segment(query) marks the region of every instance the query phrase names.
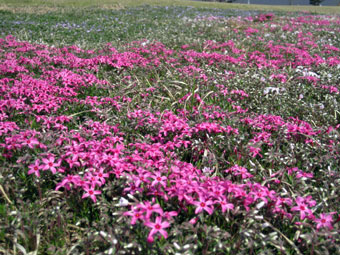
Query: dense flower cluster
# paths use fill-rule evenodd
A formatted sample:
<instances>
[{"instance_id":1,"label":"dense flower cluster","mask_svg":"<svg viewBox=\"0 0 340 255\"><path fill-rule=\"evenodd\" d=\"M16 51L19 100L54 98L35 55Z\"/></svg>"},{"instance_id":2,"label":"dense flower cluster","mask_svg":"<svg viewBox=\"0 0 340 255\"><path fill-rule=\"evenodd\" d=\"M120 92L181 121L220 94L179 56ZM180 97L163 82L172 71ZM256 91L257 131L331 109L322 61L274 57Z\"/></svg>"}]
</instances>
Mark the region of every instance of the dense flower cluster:
<instances>
[{"instance_id":1,"label":"dense flower cluster","mask_svg":"<svg viewBox=\"0 0 340 255\"><path fill-rule=\"evenodd\" d=\"M35 178L44 178L52 174L57 182L56 190L78 189L83 199L91 199L95 204L103 193L103 188L114 179L122 180L121 207L126 209L121 214L130 218L131 225L142 224L150 230L147 240L152 243L156 236L168 237L172 226L180 216L189 215L188 221L195 224L199 216L236 215L256 210L258 214L293 224L308 224L314 230L333 229L338 212L321 201L320 194L312 188L322 184L319 179L326 178L323 171L328 168L327 175L333 173L335 179L340 177L335 168L339 160L339 115L327 122L310 122L300 115L278 115L256 109L249 103L255 96L251 89L229 85L251 70L259 70L263 77L258 77L255 71L252 78L265 89L257 91L263 97L279 97L292 89L297 89L306 95L297 95L296 101L320 92L326 98L339 99L340 83L312 72L319 67L337 70L340 65L339 48L317 39L312 32L306 32L303 26L316 25L321 29L338 27L340 20L310 16L290 18L288 24L271 14L264 14L251 18L234 18L240 25L235 30L236 39L225 42L205 41L198 51L196 45L184 45L178 49L170 49L158 42L138 41L127 45L125 51L118 51L109 44L99 51L84 50L74 46L58 48L18 41L10 35L0 40L0 149L8 166L19 165ZM283 30L288 42L267 40L276 30ZM245 48L237 41L241 38L259 43L258 48ZM176 77L177 81L162 80L167 72ZM291 88L287 85L292 79L300 88ZM318 161L308 161L311 155L321 155ZM139 90L140 81L149 87ZM194 80L194 84L187 85L189 78ZM304 150L310 152L306 158L303 154ZM171 102L164 108L166 100Z\"/></svg>"}]
</instances>

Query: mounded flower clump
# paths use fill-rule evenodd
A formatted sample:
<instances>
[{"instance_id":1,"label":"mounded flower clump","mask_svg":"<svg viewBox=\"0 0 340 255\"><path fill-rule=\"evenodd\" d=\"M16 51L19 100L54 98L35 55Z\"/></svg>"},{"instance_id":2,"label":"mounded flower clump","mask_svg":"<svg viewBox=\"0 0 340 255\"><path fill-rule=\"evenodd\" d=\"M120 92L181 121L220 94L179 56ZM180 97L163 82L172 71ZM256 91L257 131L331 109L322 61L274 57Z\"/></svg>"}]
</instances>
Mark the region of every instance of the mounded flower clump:
<instances>
[{"instance_id":1,"label":"mounded flower clump","mask_svg":"<svg viewBox=\"0 0 340 255\"><path fill-rule=\"evenodd\" d=\"M42 201L52 189L58 191L59 199L67 201L75 200L99 214L97 221L103 220L117 225L112 229L124 229L126 238L113 231L106 246L119 251L149 249L161 249L168 253L196 251L204 254L222 252L260 252L259 249L286 254L333 253L339 250L339 223L340 108L340 47L338 38L340 19L336 17L319 16L277 17L272 14L262 14L255 17L238 18L204 17L184 20L187 26L205 26L209 24L226 37L224 41L209 40L170 48L159 42L145 40L131 42L119 50L108 44L100 50L84 50L74 46L60 48L20 41L10 35L0 40L0 138L1 164L7 169L4 173L9 203L17 196L10 187L16 178L24 178L30 187L26 196ZM142 245L135 240L144 240L146 246ZM107 231L97 226L98 231Z\"/></svg>"}]
</instances>

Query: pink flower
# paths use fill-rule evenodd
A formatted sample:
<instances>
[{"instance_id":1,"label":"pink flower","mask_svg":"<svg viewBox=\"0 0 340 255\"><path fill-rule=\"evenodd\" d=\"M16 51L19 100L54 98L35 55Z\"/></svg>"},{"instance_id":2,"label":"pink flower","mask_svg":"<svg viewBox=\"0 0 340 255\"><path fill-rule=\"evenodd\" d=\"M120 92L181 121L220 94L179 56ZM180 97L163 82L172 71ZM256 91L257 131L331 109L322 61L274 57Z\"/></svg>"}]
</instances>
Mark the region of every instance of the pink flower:
<instances>
[{"instance_id":1,"label":"pink flower","mask_svg":"<svg viewBox=\"0 0 340 255\"><path fill-rule=\"evenodd\" d=\"M298 197L296 200L297 206L291 208L291 211L296 211L300 212L300 219L303 220L307 215L309 216L313 216L311 209L309 209L307 204L305 203L305 199L301 197Z\"/></svg>"},{"instance_id":2,"label":"pink flower","mask_svg":"<svg viewBox=\"0 0 340 255\"><path fill-rule=\"evenodd\" d=\"M153 242L153 236L158 232L166 239L168 236L168 234L164 229L169 227L170 225L170 223L166 221L162 222L162 218L161 216L157 216L156 219L155 223L151 222L149 222L143 223L147 226L151 228L151 230L147 238L148 242Z\"/></svg>"},{"instance_id":3,"label":"pink flower","mask_svg":"<svg viewBox=\"0 0 340 255\"><path fill-rule=\"evenodd\" d=\"M99 187L103 185L104 184L100 181L98 176L96 175L94 175L90 172L86 174L85 179L90 182L92 187L95 187L97 184Z\"/></svg>"},{"instance_id":4,"label":"pink flower","mask_svg":"<svg viewBox=\"0 0 340 255\"><path fill-rule=\"evenodd\" d=\"M130 224L133 225L135 224L137 220L142 219L144 219L144 215L142 210L140 208L136 208L137 207L133 208L133 209L129 211L124 213L123 215L126 216L130 216L132 217L131 222Z\"/></svg>"},{"instance_id":5,"label":"pink flower","mask_svg":"<svg viewBox=\"0 0 340 255\"><path fill-rule=\"evenodd\" d=\"M317 224L316 228L319 229L323 227L327 227L330 231L331 230L333 229L332 222L333 222L332 215L336 213L328 213L330 214L321 213L320 216L321 217L314 220Z\"/></svg>"},{"instance_id":6,"label":"pink flower","mask_svg":"<svg viewBox=\"0 0 340 255\"><path fill-rule=\"evenodd\" d=\"M36 138L32 137L28 139L23 142L23 144L28 146L29 148L33 149L35 145L39 145L39 142Z\"/></svg>"},{"instance_id":7,"label":"pink flower","mask_svg":"<svg viewBox=\"0 0 340 255\"><path fill-rule=\"evenodd\" d=\"M157 172L154 174L156 175L150 176L154 179L152 183L150 184L153 186L157 185L158 184L163 185L161 186L166 187L166 182L167 178L166 176L162 176L159 172Z\"/></svg>"},{"instance_id":8,"label":"pink flower","mask_svg":"<svg viewBox=\"0 0 340 255\"><path fill-rule=\"evenodd\" d=\"M313 178L314 174L313 176L313 173L307 173L302 171L298 171L297 176L296 174L296 178L300 179L301 178Z\"/></svg>"},{"instance_id":9,"label":"pink flower","mask_svg":"<svg viewBox=\"0 0 340 255\"><path fill-rule=\"evenodd\" d=\"M222 212L223 213L227 210L232 210L234 209L234 205L232 203L228 203L228 201L224 198L222 199L220 199L214 202L218 204L221 206Z\"/></svg>"},{"instance_id":10,"label":"pink flower","mask_svg":"<svg viewBox=\"0 0 340 255\"><path fill-rule=\"evenodd\" d=\"M50 156L50 157L46 159L47 158L42 159L43 163L45 164L42 169L45 170L51 170L52 173L55 174L57 170L57 169L55 168L60 166L60 162L56 163L55 162L55 158L52 156Z\"/></svg>"},{"instance_id":11,"label":"pink flower","mask_svg":"<svg viewBox=\"0 0 340 255\"><path fill-rule=\"evenodd\" d=\"M210 215L213 213L214 209L215 208L211 205L215 204L212 201L208 200L206 200L202 197L200 197L200 199L201 200L192 202L192 204L196 205L196 208L195 213L197 214L201 212L203 210L207 211Z\"/></svg>"},{"instance_id":12,"label":"pink flower","mask_svg":"<svg viewBox=\"0 0 340 255\"><path fill-rule=\"evenodd\" d=\"M74 168L72 167L74 166L80 167L80 162L78 161L78 157L79 158L77 154L75 154L71 157L73 158L67 158L66 160L70 167L70 168Z\"/></svg>"},{"instance_id":13,"label":"pink flower","mask_svg":"<svg viewBox=\"0 0 340 255\"><path fill-rule=\"evenodd\" d=\"M149 219L152 213L155 212L161 215L163 215L163 211L159 204L156 204L152 205L149 201L145 201L145 202L138 205L137 204L137 208L143 209L141 210L145 212L146 212L146 219Z\"/></svg>"},{"instance_id":14,"label":"pink flower","mask_svg":"<svg viewBox=\"0 0 340 255\"><path fill-rule=\"evenodd\" d=\"M193 218L188 222L191 223L192 225L196 224L197 220L198 222L198 217L195 217Z\"/></svg>"},{"instance_id":15,"label":"pink flower","mask_svg":"<svg viewBox=\"0 0 340 255\"><path fill-rule=\"evenodd\" d=\"M163 213L163 217L167 219L168 220L169 220L173 217L177 216L178 214L179 213L175 211L171 211L169 212L165 212Z\"/></svg>"},{"instance_id":16,"label":"pink flower","mask_svg":"<svg viewBox=\"0 0 340 255\"><path fill-rule=\"evenodd\" d=\"M94 188L92 187L90 188L86 187L83 189L87 192L82 196L83 199L87 197L89 197L94 201L92 202L96 202L96 195L102 194L100 193L102 192L98 190L94 190Z\"/></svg>"},{"instance_id":17,"label":"pink flower","mask_svg":"<svg viewBox=\"0 0 340 255\"><path fill-rule=\"evenodd\" d=\"M94 173L98 179L102 184L105 184L105 182L106 180L104 179L109 177L109 174L108 173L104 173L104 168L100 168L99 170L97 169Z\"/></svg>"},{"instance_id":18,"label":"pink flower","mask_svg":"<svg viewBox=\"0 0 340 255\"><path fill-rule=\"evenodd\" d=\"M215 185L217 186L212 186L211 191L212 192L209 192L212 198L213 197L215 199L220 199L224 197L223 193L225 192L225 188L220 186L221 185Z\"/></svg>"},{"instance_id":19,"label":"pink flower","mask_svg":"<svg viewBox=\"0 0 340 255\"><path fill-rule=\"evenodd\" d=\"M257 155L261 157L261 158L264 157L260 154L261 148L249 146L248 148L250 152L252 157L255 158Z\"/></svg>"},{"instance_id":20,"label":"pink flower","mask_svg":"<svg viewBox=\"0 0 340 255\"><path fill-rule=\"evenodd\" d=\"M81 179L78 175L66 175L68 176L61 181L63 182L61 182L56 186L56 190L58 190L62 187L67 188L65 189L70 190L70 184L74 184L78 185L82 180Z\"/></svg>"},{"instance_id":21,"label":"pink flower","mask_svg":"<svg viewBox=\"0 0 340 255\"><path fill-rule=\"evenodd\" d=\"M40 160L38 159L33 163L35 164L31 164L29 167L30 171L29 169L28 174L32 174L34 173L37 177L41 177L40 176L39 170L43 167L40 166Z\"/></svg>"},{"instance_id":22,"label":"pink flower","mask_svg":"<svg viewBox=\"0 0 340 255\"><path fill-rule=\"evenodd\" d=\"M268 201L266 197L266 193L262 190L257 190L259 191L251 192L251 193L253 196L255 202L257 199L260 199L266 203L268 203Z\"/></svg>"},{"instance_id":23,"label":"pink flower","mask_svg":"<svg viewBox=\"0 0 340 255\"><path fill-rule=\"evenodd\" d=\"M123 189L124 193L128 193L133 194L137 192L141 192L144 190L141 188L136 186L134 182L133 184L132 182L127 185L130 185L126 188Z\"/></svg>"},{"instance_id":24,"label":"pink flower","mask_svg":"<svg viewBox=\"0 0 340 255\"><path fill-rule=\"evenodd\" d=\"M230 168L226 170L225 171L225 172L230 173L230 172L234 175L236 176L241 175L241 178L244 179L250 178L254 176L253 175L249 173L247 169L241 166L235 165Z\"/></svg>"},{"instance_id":25,"label":"pink flower","mask_svg":"<svg viewBox=\"0 0 340 255\"><path fill-rule=\"evenodd\" d=\"M149 179L148 179L151 175L151 173L144 170L140 171L138 168L137 172L138 170L138 175L136 176L132 176L134 180L136 186L139 187L141 184L150 183Z\"/></svg>"},{"instance_id":26,"label":"pink flower","mask_svg":"<svg viewBox=\"0 0 340 255\"><path fill-rule=\"evenodd\" d=\"M292 204L292 200L289 198L278 197L275 203L275 206L278 207L284 204L288 205L289 206L293 205Z\"/></svg>"}]
</instances>

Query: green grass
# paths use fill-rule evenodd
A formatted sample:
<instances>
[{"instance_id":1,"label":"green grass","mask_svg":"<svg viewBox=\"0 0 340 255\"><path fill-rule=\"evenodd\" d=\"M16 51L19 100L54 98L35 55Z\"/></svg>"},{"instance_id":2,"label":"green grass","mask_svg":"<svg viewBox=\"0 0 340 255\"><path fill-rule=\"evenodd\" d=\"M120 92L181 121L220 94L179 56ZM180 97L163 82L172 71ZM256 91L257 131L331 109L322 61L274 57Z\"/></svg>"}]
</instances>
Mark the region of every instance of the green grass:
<instances>
[{"instance_id":1,"label":"green grass","mask_svg":"<svg viewBox=\"0 0 340 255\"><path fill-rule=\"evenodd\" d=\"M204 40L208 34L211 40L223 40L223 35L219 33L214 33L213 28L204 25L200 28L202 33L198 34L193 26L182 26L180 31L177 26L181 23L183 18L188 18L193 19L199 15L232 16L245 15L245 14L236 10L213 9L198 9L187 7L173 7L168 9L161 7L140 6L138 7L129 8L118 10L82 8L76 9L43 9L50 11L37 13L23 12L14 12L6 10L1 11L0 30L0 36L4 36L10 34L21 40L58 46L64 46L74 44L86 49L100 48L105 44L109 42L115 47L123 46L127 43L133 41L146 39L152 41L159 41L165 44L169 47L179 47L180 45L193 43L197 40ZM251 15L251 12L246 12L247 15ZM114 72L111 72L111 79Z\"/></svg>"},{"instance_id":2,"label":"green grass","mask_svg":"<svg viewBox=\"0 0 340 255\"><path fill-rule=\"evenodd\" d=\"M340 6L290 6L284 5L280 6L262 5L250 4L252 5L229 3L205 2L178 0L99 0L97 1L87 0L23 0L19 1L15 0L0 0L0 8L15 11L32 12L36 12L38 7L39 11L46 11L57 8L86 8L93 7L113 9L118 9L128 7L134 7L143 5L164 6L189 6L199 8L207 8L230 9L252 10L271 11L293 11L297 12L304 11L315 13L334 14L340 14Z\"/></svg>"}]
</instances>

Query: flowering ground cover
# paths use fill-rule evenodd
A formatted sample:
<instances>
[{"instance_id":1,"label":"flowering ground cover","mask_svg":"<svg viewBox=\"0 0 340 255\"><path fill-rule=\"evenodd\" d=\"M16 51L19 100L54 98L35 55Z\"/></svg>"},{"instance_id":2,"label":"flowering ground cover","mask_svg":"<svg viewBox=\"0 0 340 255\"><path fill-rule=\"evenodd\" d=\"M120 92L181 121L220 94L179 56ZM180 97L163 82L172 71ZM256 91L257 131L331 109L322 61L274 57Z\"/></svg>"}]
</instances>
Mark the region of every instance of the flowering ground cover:
<instances>
[{"instance_id":1,"label":"flowering ground cover","mask_svg":"<svg viewBox=\"0 0 340 255\"><path fill-rule=\"evenodd\" d=\"M340 249L339 225L340 147L340 38L340 17L304 13L294 14L207 10L179 7L141 7L119 11L93 11L91 16L69 13L34 16L28 14L20 16L4 11L0 44L0 149L1 153L0 206L0 252L11 254L338 254ZM178 26L183 27L184 33L180 34Z\"/></svg>"}]
</instances>

